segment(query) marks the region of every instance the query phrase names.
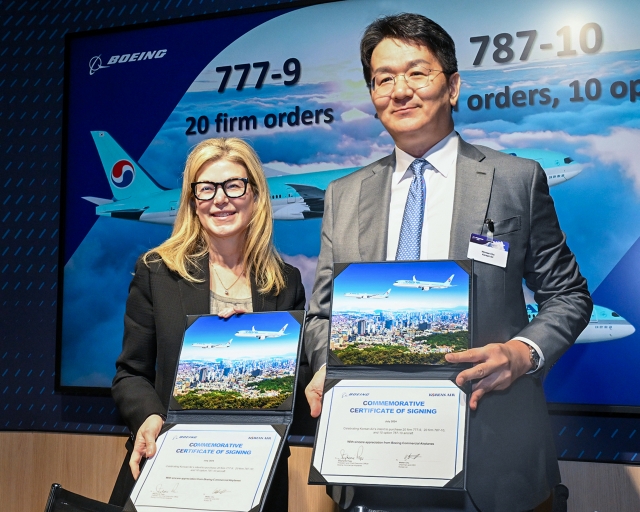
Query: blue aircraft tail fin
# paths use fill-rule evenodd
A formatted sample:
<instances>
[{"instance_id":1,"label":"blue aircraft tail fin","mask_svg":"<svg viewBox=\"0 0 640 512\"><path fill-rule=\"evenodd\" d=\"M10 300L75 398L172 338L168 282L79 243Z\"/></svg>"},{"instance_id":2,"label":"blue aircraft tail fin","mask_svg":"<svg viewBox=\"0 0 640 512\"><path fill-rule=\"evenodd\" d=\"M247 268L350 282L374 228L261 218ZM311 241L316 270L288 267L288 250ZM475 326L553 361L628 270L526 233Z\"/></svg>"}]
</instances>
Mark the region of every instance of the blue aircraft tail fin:
<instances>
[{"instance_id":1,"label":"blue aircraft tail fin","mask_svg":"<svg viewBox=\"0 0 640 512\"><path fill-rule=\"evenodd\" d=\"M116 200L121 200L136 196L143 196L159 192L167 189L158 184L146 171L141 165L128 155L126 151L105 131L92 131L91 133L107 177L113 195Z\"/></svg>"}]
</instances>

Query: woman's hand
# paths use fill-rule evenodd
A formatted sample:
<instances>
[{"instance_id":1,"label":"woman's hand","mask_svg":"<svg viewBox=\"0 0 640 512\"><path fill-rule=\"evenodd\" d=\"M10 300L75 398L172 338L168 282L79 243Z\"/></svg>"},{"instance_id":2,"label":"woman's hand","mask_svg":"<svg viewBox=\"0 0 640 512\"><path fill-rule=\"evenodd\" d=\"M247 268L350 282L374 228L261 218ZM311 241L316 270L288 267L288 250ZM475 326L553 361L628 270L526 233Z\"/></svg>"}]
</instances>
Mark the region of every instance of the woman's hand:
<instances>
[{"instance_id":1,"label":"woman's hand","mask_svg":"<svg viewBox=\"0 0 640 512\"><path fill-rule=\"evenodd\" d=\"M156 452L156 440L164 423L163 417L153 414L148 417L141 426L138 431L135 438L134 446L129 463L134 479L137 480L140 474L140 463L143 457L152 458Z\"/></svg>"},{"instance_id":2,"label":"woman's hand","mask_svg":"<svg viewBox=\"0 0 640 512\"><path fill-rule=\"evenodd\" d=\"M218 316L222 318L228 318L235 314L239 314L248 312L246 310L240 307L228 307L218 312Z\"/></svg>"}]
</instances>

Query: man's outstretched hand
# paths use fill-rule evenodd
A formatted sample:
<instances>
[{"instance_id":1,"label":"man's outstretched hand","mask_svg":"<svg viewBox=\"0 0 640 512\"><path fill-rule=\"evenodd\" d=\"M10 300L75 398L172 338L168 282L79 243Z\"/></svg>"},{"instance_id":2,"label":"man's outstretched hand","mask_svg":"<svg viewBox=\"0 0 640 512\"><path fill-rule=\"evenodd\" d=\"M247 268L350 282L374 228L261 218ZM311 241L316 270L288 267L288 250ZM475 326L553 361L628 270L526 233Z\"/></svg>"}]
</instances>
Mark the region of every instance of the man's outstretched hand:
<instances>
[{"instance_id":1,"label":"man's outstretched hand","mask_svg":"<svg viewBox=\"0 0 640 512\"><path fill-rule=\"evenodd\" d=\"M319 416L321 412L323 391L326 374L326 366L324 366L316 372L304 391L311 409L311 416L315 418Z\"/></svg>"},{"instance_id":2,"label":"man's outstretched hand","mask_svg":"<svg viewBox=\"0 0 640 512\"><path fill-rule=\"evenodd\" d=\"M469 405L472 410L476 410L480 399L487 393L494 390L505 390L518 378L531 369L530 354L528 345L518 340L511 340L505 343L494 343L456 353L449 353L444 356L449 363L473 363L474 366L459 373L456 379L456 384L460 386L469 381L474 381Z\"/></svg>"}]
</instances>

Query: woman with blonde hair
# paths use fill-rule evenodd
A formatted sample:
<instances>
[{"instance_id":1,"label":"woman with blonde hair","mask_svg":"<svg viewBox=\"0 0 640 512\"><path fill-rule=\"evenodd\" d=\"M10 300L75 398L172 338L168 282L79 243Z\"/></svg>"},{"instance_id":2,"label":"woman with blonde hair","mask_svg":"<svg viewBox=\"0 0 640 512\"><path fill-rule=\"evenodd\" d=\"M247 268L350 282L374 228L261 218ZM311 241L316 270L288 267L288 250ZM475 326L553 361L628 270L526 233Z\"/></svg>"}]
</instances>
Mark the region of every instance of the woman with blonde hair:
<instances>
[{"instance_id":1,"label":"woman with blonde hair","mask_svg":"<svg viewBox=\"0 0 640 512\"><path fill-rule=\"evenodd\" d=\"M157 449L155 443L165 419L181 345L185 316L189 314L217 314L224 317L248 311L259 311L304 309L305 299L300 273L296 268L284 263L275 250L272 240L273 223L267 183L258 157L248 143L236 138L203 140L192 150L185 165L180 202L171 236L163 243L140 257L129 290L126 308L123 350L116 363L117 371L112 384L112 395L132 435L128 443L128 454L111 497L110 503L123 504L140 472L139 466L143 457L152 457ZM277 469L267 509L287 510L287 494L286 457L283 465Z\"/></svg>"}]
</instances>

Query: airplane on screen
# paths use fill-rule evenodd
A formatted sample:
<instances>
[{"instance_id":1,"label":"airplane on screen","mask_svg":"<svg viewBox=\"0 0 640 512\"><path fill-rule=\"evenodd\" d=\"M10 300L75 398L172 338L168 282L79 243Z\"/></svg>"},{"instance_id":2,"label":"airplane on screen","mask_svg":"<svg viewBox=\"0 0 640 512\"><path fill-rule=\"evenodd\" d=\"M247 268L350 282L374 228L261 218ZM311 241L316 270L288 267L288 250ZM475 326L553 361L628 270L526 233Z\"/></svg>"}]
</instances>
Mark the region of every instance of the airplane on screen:
<instances>
[{"instance_id":1,"label":"airplane on screen","mask_svg":"<svg viewBox=\"0 0 640 512\"><path fill-rule=\"evenodd\" d=\"M109 183L113 197L111 199L88 196L82 198L96 205L96 215L158 224L173 225L176 216L180 197L180 189L169 189L161 185L105 131L92 131L91 133ZM358 167L344 169L278 176L267 178L274 220L302 220L322 217L324 210L324 194L329 183L359 169ZM540 163L547 175L549 186L553 186L571 179L583 170L584 165L575 163L570 157L557 152L533 149L507 149L502 152L536 160Z\"/></svg>"},{"instance_id":2,"label":"airplane on screen","mask_svg":"<svg viewBox=\"0 0 640 512\"><path fill-rule=\"evenodd\" d=\"M584 164L578 164L570 157L558 152L552 151L543 151L535 149L524 148L510 149L501 150L501 152L522 158L530 159L537 161L544 170L547 176L548 187L551 187L563 183L576 176L585 168Z\"/></svg>"},{"instance_id":3,"label":"airplane on screen","mask_svg":"<svg viewBox=\"0 0 640 512\"><path fill-rule=\"evenodd\" d=\"M431 289L445 289L456 285L451 284L454 275L452 275L444 282L421 281L416 279L415 274L412 280L398 280L393 283L393 286L401 287L414 288L422 289L424 291L428 291Z\"/></svg>"},{"instance_id":4,"label":"airplane on screen","mask_svg":"<svg viewBox=\"0 0 640 512\"><path fill-rule=\"evenodd\" d=\"M344 294L346 296L350 297L354 297L358 299L384 299L388 298L390 293L391 289L389 289L383 294L377 294L357 293L353 293L349 292Z\"/></svg>"},{"instance_id":5,"label":"airplane on screen","mask_svg":"<svg viewBox=\"0 0 640 512\"><path fill-rule=\"evenodd\" d=\"M231 338L226 344L206 344L194 343L192 347L196 347L206 349L221 348L219 347L227 348L231 346L232 340Z\"/></svg>"},{"instance_id":6,"label":"airplane on screen","mask_svg":"<svg viewBox=\"0 0 640 512\"><path fill-rule=\"evenodd\" d=\"M267 331L255 330L255 326L250 330L240 330L234 334L235 336L242 337L254 337L263 340L267 338L271 338L280 337L286 334L285 330L288 325L289 324L285 324L281 330L277 331Z\"/></svg>"},{"instance_id":7,"label":"airplane on screen","mask_svg":"<svg viewBox=\"0 0 640 512\"><path fill-rule=\"evenodd\" d=\"M635 332L636 328L620 315L614 311L602 306L594 305L589 323L576 340L575 343L591 343L609 341L622 338L629 336ZM538 314L538 304L526 304L529 321L532 321Z\"/></svg>"}]
</instances>

